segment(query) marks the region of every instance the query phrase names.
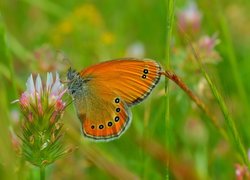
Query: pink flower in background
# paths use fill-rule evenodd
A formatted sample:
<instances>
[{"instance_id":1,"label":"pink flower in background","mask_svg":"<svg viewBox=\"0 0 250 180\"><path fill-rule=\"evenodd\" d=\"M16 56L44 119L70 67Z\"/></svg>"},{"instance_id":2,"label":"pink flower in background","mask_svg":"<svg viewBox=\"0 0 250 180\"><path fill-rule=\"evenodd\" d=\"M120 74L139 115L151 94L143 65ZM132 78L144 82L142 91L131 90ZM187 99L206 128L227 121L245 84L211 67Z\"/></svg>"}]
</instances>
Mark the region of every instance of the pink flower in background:
<instances>
[{"instance_id":1,"label":"pink flower in background","mask_svg":"<svg viewBox=\"0 0 250 180\"><path fill-rule=\"evenodd\" d=\"M219 40L218 40L216 35L215 35L211 37L210 37L206 35L207 36L203 36L199 41L199 47L205 50L206 50L207 53L211 53L214 49L214 48L218 43L219 45Z\"/></svg>"},{"instance_id":2,"label":"pink flower in background","mask_svg":"<svg viewBox=\"0 0 250 180\"><path fill-rule=\"evenodd\" d=\"M216 34L212 36L211 37L207 35L203 36L196 42L197 47L197 51L198 50L203 62L208 63L216 63L220 61L221 59L220 55L219 54L216 50L215 48L220 42L220 40L218 39Z\"/></svg>"},{"instance_id":3,"label":"pink flower in background","mask_svg":"<svg viewBox=\"0 0 250 180\"><path fill-rule=\"evenodd\" d=\"M235 171L236 179L239 180L246 180L244 179L249 180L250 178L250 173L247 166L243 165L237 163L235 166ZM250 148L248 151L248 159L250 162Z\"/></svg>"},{"instance_id":4,"label":"pink flower in background","mask_svg":"<svg viewBox=\"0 0 250 180\"><path fill-rule=\"evenodd\" d=\"M200 31L201 20L202 18L201 12L197 9L197 7L195 3L189 3L184 9L180 10L177 14L177 20L178 24L184 32L193 33L191 34L196 33Z\"/></svg>"},{"instance_id":5,"label":"pink flower in background","mask_svg":"<svg viewBox=\"0 0 250 180\"><path fill-rule=\"evenodd\" d=\"M239 180L243 180L247 179L246 180L250 179L250 172L249 172L247 167L243 165L240 164L236 164L235 167L236 168L235 171L236 179Z\"/></svg>"}]
</instances>

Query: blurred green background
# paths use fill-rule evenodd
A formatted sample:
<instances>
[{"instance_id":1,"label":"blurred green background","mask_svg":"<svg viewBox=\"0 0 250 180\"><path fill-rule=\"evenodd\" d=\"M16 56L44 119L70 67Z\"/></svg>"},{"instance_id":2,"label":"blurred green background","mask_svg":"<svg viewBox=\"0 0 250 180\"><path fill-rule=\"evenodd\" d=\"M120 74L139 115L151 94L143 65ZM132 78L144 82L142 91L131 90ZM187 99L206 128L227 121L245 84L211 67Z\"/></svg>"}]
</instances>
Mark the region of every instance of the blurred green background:
<instances>
[{"instance_id":1,"label":"blurred green background","mask_svg":"<svg viewBox=\"0 0 250 180\"><path fill-rule=\"evenodd\" d=\"M0 95L1 99L0 108L0 173L1 179L39 179L39 169L22 160L20 156L20 141L18 137L22 127L22 118L17 104L10 104L24 91L27 78L31 73L35 74L40 73L45 81L46 71L59 71L63 80L66 76L66 70L70 65L78 70L102 61L124 57L150 58L159 61L165 68L166 62L167 1L137 0L133 1L111 0L100 1L96 0L69 1L63 0L1 0L0 5ZM165 118L166 112L164 91L165 87L163 77L159 84L147 100L133 108L133 121L129 129L117 140L105 143L96 143L85 140L81 135L80 124L72 105L67 108L63 118L65 135L64 140L65 146L74 148L72 153L49 166L46 170L46 179L165 179L169 177L173 179L232 179L243 176L250 178L249 172L245 172L243 162L232 140L226 140L219 134L218 129L214 127L207 116L201 112L182 90L173 83L169 83L170 113L170 123L166 125ZM227 130L223 116L216 101L200 71L192 53L189 48L189 44L194 44L196 50L201 56L203 64L222 95L239 132L246 151L250 152L250 95L250 65L249 61L250 43L250 15L248 11L250 7L250 1L246 0L235 1L231 0L211 1L200 0L196 1L182 1L175 1L175 13L170 51L170 66L206 104L221 126ZM58 50L64 53L69 60L65 62L56 58ZM183 35L183 31L188 35L189 39ZM240 176L236 176L236 172L241 172Z\"/></svg>"}]
</instances>

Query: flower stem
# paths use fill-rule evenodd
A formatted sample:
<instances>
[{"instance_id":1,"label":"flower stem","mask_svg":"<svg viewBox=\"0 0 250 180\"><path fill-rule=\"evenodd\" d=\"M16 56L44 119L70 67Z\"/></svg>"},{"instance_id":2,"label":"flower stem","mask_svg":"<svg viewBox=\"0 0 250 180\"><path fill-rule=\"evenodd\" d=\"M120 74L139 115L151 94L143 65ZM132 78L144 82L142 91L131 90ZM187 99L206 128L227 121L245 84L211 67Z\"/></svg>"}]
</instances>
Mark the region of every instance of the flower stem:
<instances>
[{"instance_id":1,"label":"flower stem","mask_svg":"<svg viewBox=\"0 0 250 180\"><path fill-rule=\"evenodd\" d=\"M40 180L45 180L45 167L44 166L40 166Z\"/></svg>"}]
</instances>

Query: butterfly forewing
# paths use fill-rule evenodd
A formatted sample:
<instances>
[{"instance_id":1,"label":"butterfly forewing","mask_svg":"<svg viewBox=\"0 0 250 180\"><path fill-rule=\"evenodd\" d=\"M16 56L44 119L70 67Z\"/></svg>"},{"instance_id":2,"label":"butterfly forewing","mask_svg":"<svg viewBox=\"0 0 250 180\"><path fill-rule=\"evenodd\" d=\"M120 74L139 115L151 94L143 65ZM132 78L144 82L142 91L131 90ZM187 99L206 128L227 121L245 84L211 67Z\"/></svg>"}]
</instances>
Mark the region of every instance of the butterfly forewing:
<instances>
[{"instance_id":1,"label":"butterfly forewing","mask_svg":"<svg viewBox=\"0 0 250 180\"><path fill-rule=\"evenodd\" d=\"M147 97L158 82L160 78L161 67L156 61L152 60L127 59L126 59L122 59L118 60L114 60L101 63L90 67L80 72L81 77L93 77L96 83L99 88L109 88L113 92L118 95L126 102L128 106L136 104L143 100Z\"/></svg>"}]
</instances>

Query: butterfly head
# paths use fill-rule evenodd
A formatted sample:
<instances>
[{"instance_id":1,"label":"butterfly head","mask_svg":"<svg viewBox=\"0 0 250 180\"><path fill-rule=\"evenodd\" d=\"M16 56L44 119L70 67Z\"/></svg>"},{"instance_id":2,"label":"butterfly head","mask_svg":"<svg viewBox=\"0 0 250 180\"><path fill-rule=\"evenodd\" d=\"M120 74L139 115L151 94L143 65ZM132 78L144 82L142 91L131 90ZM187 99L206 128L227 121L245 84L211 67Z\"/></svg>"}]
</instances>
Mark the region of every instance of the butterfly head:
<instances>
[{"instance_id":1,"label":"butterfly head","mask_svg":"<svg viewBox=\"0 0 250 180\"><path fill-rule=\"evenodd\" d=\"M74 79L75 79L78 74L76 71L77 70L75 70L70 67L68 70L67 75L67 79L70 81Z\"/></svg>"},{"instance_id":2,"label":"butterfly head","mask_svg":"<svg viewBox=\"0 0 250 180\"><path fill-rule=\"evenodd\" d=\"M80 76L78 72L70 67L68 70L67 74L68 84L67 83L68 87L68 90L71 95L74 96L77 91L81 88L81 84L82 84Z\"/></svg>"}]
</instances>

